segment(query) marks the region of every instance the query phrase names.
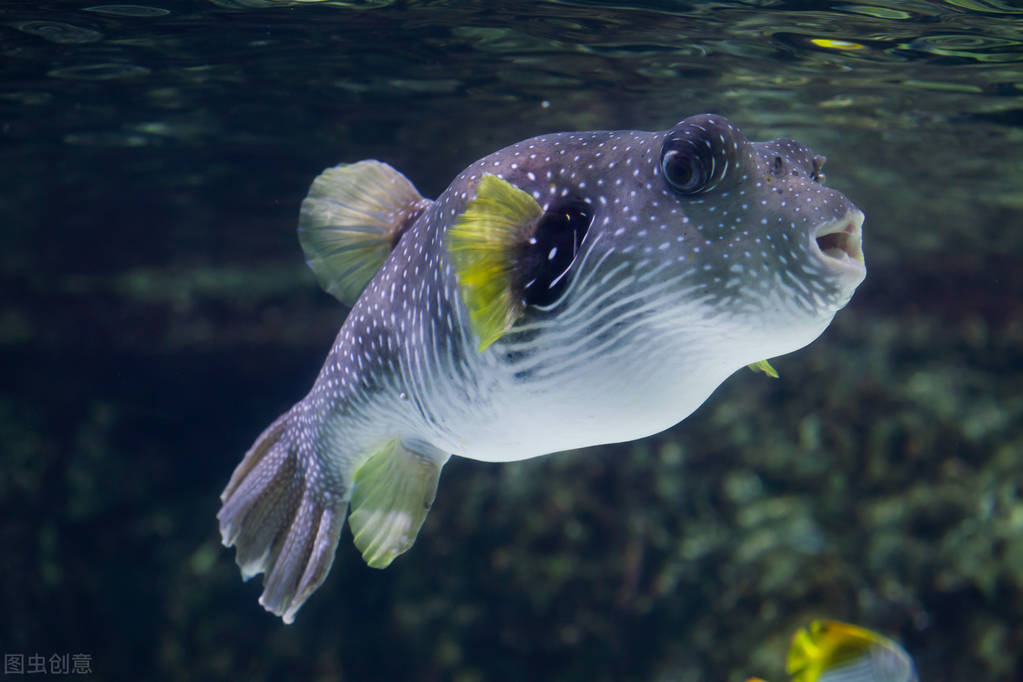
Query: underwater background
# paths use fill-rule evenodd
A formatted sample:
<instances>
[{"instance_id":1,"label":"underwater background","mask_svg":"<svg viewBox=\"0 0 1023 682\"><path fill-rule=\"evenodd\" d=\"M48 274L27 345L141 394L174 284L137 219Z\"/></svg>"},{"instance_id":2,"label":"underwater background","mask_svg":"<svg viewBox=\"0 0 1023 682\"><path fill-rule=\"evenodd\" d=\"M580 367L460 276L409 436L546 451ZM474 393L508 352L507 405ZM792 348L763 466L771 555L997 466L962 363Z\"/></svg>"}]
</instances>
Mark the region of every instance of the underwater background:
<instances>
[{"instance_id":1,"label":"underwater background","mask_svg":"<svg viewBox=\"0 0 1023 682\"><path fill-rule=\"evenodd\" d=\"M830 2L506 2L200 0L105 6L92 1L0 2L0 651L8 656L85 654L94 680L617 680L738 681L754 675L781 682L791 633L813 618L839 618L901 641L927 681L1023 680L1023 5L993 0ZM662 129L703 111L725 114L753 141L792 136L828 157L827 180L863 209L868 278L825 334L808 348L772 361L781 379L740 371L682 424L651 439L501 465L454 458L446 467L437 501L414 548L384 572L366 568L345 529L331 576L287 628L257 605L258 579L245 584L216 530L217 499L236 463L263 428L307 391L347 311L315 285L295 237L298 206L315 174L335 163L376 157L404 172L425 196L436 196L469 162L519 139L557 130Z\"/></svg>"}]
</instances>

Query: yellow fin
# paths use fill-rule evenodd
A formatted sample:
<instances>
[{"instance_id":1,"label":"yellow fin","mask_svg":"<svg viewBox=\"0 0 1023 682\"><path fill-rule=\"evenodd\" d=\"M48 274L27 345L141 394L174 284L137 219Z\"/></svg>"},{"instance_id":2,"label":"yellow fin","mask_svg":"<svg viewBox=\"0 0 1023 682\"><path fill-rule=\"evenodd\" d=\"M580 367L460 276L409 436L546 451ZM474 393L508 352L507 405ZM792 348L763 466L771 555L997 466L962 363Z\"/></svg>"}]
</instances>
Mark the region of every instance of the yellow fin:
<instances>
[{"instance_id":1,"label":"yellow fin","mask_svg":"<svg viewBox=\"0 0 1023 682\"><path fill-rule=\"evenodd\" d=\"M823 665L821 661L823 655L814 635L812 633L819 622L815 621L809 627L799 629L794 635L789 649L786 666L786 672L791 676L792 682L816 682L820 675Z\"/></svg>"},{"instance_id":2,"label":"yellow fin","mask_svg":"<svg viewBox=\"0 0 1023 682\"><path fill-rule=\"evenodd\" d=\"M389 165L373 160L366 160L351 164L343 164L324 170L313 182L301 206L298 233L305 256L321 287L347 305L352 306L365 286L382 265L402 234L431 202L423 198L407 178Z\"/></svg>"},{"instance_id":3,"label":"yellow fin","mask_svg":"<svg viewBox=\"0 0 1023 682\"><path fill-rule=\"evenodd\" d=\"M412 546L435 498L439 477L443 462L407 449L398 438L388 442L356 469L354 476L355 485L350 504L349 524L352 530L354 543L369 566L375 568L386 568L394 559Z\"/></svg>"},{"instance_id":4,"label":"yellow fin","mask_svg":"<svg viewBox=\"0 0 1023 682\"><path fill-rule=\"evenodd\" d=\"M448 231L448 249L468 312L472 329L480 340L478 351L483 351L507 332L522 312L522 302L513 290L514 261L518 247L524 243L543 210L532 196L494 175L484 174L477 186L476 195Z\"/></svg>"},{"instance_id":5,"label":"yellow fin","mask_svg":"<svg viewBox=\"0 0 1023 682\"><path fill-rule=\"evenodd\" d=\"M779 379L779 374L766 359L755 363L749 364L748 368L755 372L761 372L772 378Z\"/></svg>"}]
</instances>

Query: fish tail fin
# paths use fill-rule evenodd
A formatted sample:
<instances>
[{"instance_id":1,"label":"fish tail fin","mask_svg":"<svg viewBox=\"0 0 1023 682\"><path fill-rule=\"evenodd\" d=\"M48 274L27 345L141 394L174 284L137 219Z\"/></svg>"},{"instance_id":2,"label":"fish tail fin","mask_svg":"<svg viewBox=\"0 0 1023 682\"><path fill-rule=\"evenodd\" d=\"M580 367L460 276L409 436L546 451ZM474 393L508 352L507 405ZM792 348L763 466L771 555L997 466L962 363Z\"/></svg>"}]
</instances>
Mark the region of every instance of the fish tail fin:
<instances>
[{"instance_id":1,"label":"fish tail fin","mask_svg":"<svg viewBox=\"0 0 1023 682\"><path fill-rule=\"evenodd\" d=\"M322 482L331 480L308 470L319 465L311 450L311 439L303 438L295 414L297 406L280 417L263 432L235 470L221 497L222 506L217 516L223 544L236 547L236 560L245 579L264 572L264 589L259 601L264 608L290 623L303 603L321 584L330 570L347 511L349 490L327 490Z\"/></svg>"}]
</instances>

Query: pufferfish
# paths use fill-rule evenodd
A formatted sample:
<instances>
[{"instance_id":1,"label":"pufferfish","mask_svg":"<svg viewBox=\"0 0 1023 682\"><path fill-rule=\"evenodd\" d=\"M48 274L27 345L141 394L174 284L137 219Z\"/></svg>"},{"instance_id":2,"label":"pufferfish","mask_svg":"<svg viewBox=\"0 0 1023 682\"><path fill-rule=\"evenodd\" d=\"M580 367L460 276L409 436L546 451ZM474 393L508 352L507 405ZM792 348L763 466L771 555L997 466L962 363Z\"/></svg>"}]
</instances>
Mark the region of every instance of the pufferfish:
<instances>
[{"instance_id":1,"label":"pufferfish","mask_svg":"<svg viewBox=\"0 0 1023 682\"><path fill-rule=\"evenodd\" d=\"M218 518L224 546L233 546L244 578L265 572L261 605L288 623L329 572L346 516L357 548L369 566L383 568L412 545L435 498L440 471L452 454L489 462L509 462L565 450L638 439L667 429L693 412L725 378L746 365L773 373L766 359L801 348L820 335L866 275L860 235L864 216L841 192L823 186L822 158L794 139L754 143L722 115L689 116L665 132L607 131L550 134L528 139L486 156L466 168L434 202L422 197L409 180L388 165L371 160L329 168L316 178L300 209L299 237L308 262L324 289L351 307L311 391L263 432L238 465L224 491Z\"/></svg>"}]
</instances>

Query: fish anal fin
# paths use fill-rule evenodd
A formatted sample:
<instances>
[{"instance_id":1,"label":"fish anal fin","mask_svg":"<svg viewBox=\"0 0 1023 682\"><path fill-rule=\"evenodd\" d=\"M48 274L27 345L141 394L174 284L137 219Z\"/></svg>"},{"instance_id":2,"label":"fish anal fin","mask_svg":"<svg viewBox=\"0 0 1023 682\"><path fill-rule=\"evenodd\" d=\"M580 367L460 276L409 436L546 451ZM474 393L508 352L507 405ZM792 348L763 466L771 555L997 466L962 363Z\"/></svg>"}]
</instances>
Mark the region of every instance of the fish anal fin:
<instances>
[{"instance_id":1,"label":"fish anal fin","mask_svg":"<svg viewBox=\"0 0 1023 682\"><path fill-rule=\"evenodd\" d=\"M354 475L355 486L352 494L350 512L348 519L354 542L368 566L375 568L386 568L394 559L412 546L435 498L439 477L444 460L411 450L398 437L382 446L357 469Z\"/></svg>"},{"instance_id":2,"label":"fish anal fin","mask_svg":"<svg viewBox=\"0 0 1023 682\"><path fill-rule=\"evenodd\" d=\"M422 197L407 178L389 165L373 160L365 160L351 164L343 164L324 170L313 182L301 206L298 234L308 264L316 276L321 287L347 305L352 305L368 282L379 269L402 235L432 202Z\"/></svg>"},{"instance_id":3,"label":"fish anal fin","mask_svg":"<svg viewBox=\"0 0 1023 682\"><path fill-rule=\"evenodd\" d=\"M471 328L479 339L479 352L483 351L507 332L523 312L521 296L515 291L516 260L542 214L542 209L532 196L495 175L484 173L476 188L476 194L448 231L447 248L458 279L461 294L469 315Z\"/></svg>"}]
</instances>

